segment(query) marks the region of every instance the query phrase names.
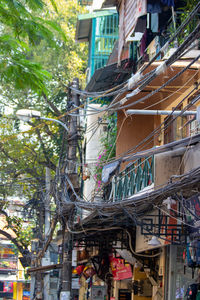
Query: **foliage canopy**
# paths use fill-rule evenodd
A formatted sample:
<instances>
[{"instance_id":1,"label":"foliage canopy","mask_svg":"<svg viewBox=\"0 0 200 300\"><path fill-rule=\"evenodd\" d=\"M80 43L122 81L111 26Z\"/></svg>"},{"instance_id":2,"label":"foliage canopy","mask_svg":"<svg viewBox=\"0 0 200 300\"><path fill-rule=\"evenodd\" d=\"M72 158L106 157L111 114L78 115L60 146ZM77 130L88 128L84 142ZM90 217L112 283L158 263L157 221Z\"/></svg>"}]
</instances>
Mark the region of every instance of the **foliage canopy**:
<instances>
[{"instance_id":1,"label":"foliage canopy","mask_svg":"<svg viewBox=\"0 0 200 300\"><path fill-rule=\"evenodd\" d=\"M1 93L0 102L2 114L9 108L13 110L13 115L3 115L0 119L1 136L0 145L0 176L1 180L0 189L0 196L3 202L10 195L16 194L19 198L22 194L28 199L32 209L43 210L44 200L45 168L49 167L54 175L60 154L66 154L66 134L61 127L54 123L47 123L40 121L29 122L29 128L24 129L14 114L19 108L26 108L40 110L44 116L61 119L65 123L67 118L61 116L66 112L66 106L69 99L67 88L74 77L78 77L81 83L84 83L84 72L86 67L87 45L76 44L74 39L77 14L84 11L74 0L64 1L48 0L44 1L38 0L1 0L0 5L0 22L1 26L0 39L0 89ZM7 218L8 226L15 224L17 231L22 233L18 221ZM27 235L22 235L17 239L27 244ZM38 203L43 203L39 208ZM35 218L39 218L36 212ZM3 204L0 209L4 210Z\"/></svg>"}]
</instances>

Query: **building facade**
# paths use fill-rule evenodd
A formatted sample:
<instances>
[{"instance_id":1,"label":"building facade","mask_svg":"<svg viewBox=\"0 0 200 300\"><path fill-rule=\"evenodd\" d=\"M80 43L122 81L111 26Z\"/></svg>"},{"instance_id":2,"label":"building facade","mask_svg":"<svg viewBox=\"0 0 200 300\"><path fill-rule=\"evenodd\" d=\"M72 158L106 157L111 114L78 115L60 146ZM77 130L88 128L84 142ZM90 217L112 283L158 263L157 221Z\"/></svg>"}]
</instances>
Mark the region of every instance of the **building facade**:
<instances>
[{"instance_id":1,"label":"building facade","mask_svg":"<svg viewBox=\"0 0 200 300\"><path fill-rule=\"evenodd\" d=\"M110 95L111 91L115 90L103 112L109 115L114 113L117 121L117 134L115 142L116 150L115 159L104 161L102 165L102 194L101 205L96 203L96 210L79 224L73 225L76 232L74 237L80 256L76 270L81 280L79 299L126 299L138 300L151 299L189 299L191 293L195 293L198 298L199 272L199 168L200 164L199 153L199 119L198 115L199 95L199 61L200 57L198 27L199 4L189 13L187 18L182 19L184 1L153 1L105 0L102 8L116 7L119 18L119 43L113 47L113 51L103 68L96 64L91 71L86 89L91 96L103 92ZM81 28L82 32L92 32L86 24L82 23ZM90 51L89 66L91 67L95 60ZM92 35L81 35L92 43ZM188 292L192 285L196 291ZM80 40L81 32L77 31L78 40ZM101 39L96 44L101 44Z\"/></svg>"}]
</instances>

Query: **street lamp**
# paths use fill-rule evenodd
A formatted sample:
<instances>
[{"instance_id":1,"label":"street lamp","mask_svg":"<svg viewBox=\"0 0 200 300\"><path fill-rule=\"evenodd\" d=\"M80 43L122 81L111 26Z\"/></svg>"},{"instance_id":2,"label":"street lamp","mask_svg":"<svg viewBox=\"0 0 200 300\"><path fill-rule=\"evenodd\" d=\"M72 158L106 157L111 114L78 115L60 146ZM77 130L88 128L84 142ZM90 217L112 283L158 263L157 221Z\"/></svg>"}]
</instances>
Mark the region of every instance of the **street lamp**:
<instances>
[{"instance_id":1,"label":"street lamp","mask_svg":"<svg viewBox=\"0 0 200 300\"><path fill-rule=\"evenodd\" d=\"M44 120L55 122L59 124L64 127L67 132L69 131L68 127L64 123L59 120L50 118L42 117L41 118L41 113L39 111L26 109L21 109L16 112L16 116L21 120L25 122L27 122L32 118L34 118Z\"/></svg>"}]
</instances>

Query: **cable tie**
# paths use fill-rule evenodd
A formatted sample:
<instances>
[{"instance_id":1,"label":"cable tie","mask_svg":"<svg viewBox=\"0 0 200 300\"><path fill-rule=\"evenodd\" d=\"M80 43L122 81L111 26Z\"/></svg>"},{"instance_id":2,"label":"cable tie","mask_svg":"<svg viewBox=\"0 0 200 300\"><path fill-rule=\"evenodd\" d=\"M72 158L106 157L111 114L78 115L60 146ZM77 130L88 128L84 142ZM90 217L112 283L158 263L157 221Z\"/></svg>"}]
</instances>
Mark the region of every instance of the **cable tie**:
<instances>
[{"instance_id":1,"label":"cable tie","mask_svg":"<svg viewBox=\"0 0 200 300\"><path fill-rule=\"evenodd\" d=\"M164 72L167 68L166 62L165 61L159 65L156 69L155 74L158 75L159 75Z\"/></svg>"},{"instance_id":2,"label":"cable tie","mask_svg":"<svg viewBox=\"0 0 200 300\"><path fill-rule=\"evenodd\" d=\"M136 95L142 91L138 88L137 87L134 91L133 89L133 92L126 95L126 99L128 99Z\"/></svg>"},{"instance_id":3,"label":"cable tie","mask_svg":"<svg viewBox=\"0 0 200 300\"><path fill-rule=\"evenodd\" d=\"M131 90L136 83L140 80L142 76L141 72L138 72L132 76L128 81L128 89Z\"/></svg>"}]
</instances>

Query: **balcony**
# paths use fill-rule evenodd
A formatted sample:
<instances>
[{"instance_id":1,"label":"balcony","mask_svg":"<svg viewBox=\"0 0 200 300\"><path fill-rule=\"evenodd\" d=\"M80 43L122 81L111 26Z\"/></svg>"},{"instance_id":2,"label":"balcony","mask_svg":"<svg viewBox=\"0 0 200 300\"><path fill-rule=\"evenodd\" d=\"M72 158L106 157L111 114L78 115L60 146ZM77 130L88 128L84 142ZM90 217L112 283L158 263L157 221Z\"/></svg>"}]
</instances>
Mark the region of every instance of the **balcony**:
<instances>
[{"instance_id":1,"label":"balcony","mask_svg":"<svg viewBox=\"0 0 200 300\"><path fill-rule=\"evenodd\" d=\"M144 159L139 159L130 164L121 172L120 172L118 176L114 176L112 182L105 188L104 193L104 199L115 202L116 201L120 201L133 195L137 193L154 183L154 155Z\"/></svg>"},{"instance_id":2,"label":"balcony","mask_svg":"<svg viewBox=\"0 0 200 300\"><path fill-rule=\"evenodd\" d=\"M106 65L107 62L110 55L111 54L116 41L118 40L118 15L114 10L112 13L108 11L108 15L103 15L92 19L92 32L90 50L90 59L89 57L91 71L90 69L90 77L93 75L96 70Z\"/></svg>"}]
</instances>

